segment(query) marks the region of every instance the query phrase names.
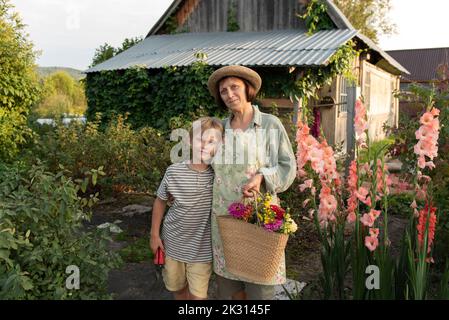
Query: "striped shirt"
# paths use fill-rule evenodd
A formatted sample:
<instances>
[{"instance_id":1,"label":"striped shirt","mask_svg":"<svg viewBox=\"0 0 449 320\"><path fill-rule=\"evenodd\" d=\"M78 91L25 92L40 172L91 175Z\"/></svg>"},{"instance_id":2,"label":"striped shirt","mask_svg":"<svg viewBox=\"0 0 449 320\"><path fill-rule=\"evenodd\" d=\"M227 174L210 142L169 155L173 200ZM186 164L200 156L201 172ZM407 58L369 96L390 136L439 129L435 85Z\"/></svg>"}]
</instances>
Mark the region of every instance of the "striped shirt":
<instances>
[{"instance_id":1,"label":"striped shirt","mask_svg":"<svg viewBox=\"0 0 449 320\"><path fill-rule=\"evenodd\" d=\"M201 172L191 169L185 162L170 165L169 166L157 191L157 196L163 200L168 200L170 193L174 198L174 202L168 211L164 219L161 235L164 244L166 255L171 258L182 262L191 263L203 263L212 261L211 233L210 218L212 203L212 193L213 189L214 173L211 167Z\"/></svg>"}]
</instances>

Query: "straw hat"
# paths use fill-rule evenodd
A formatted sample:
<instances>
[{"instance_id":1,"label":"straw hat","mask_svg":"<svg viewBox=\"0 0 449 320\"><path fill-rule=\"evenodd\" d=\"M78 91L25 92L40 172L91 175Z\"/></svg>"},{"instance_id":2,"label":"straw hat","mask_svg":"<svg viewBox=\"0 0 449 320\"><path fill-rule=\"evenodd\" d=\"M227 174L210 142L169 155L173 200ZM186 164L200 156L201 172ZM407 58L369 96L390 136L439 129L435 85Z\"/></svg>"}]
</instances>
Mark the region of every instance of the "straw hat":
<instances>
[{"instance_id":1,"label":"straw hat","mask_svg":"<svg viewBox=\"0 0 449 320\"><path fill-rule=\"evenodd\" d=\"M262 82L261 78L258 73L251 69L243 66L235 65L226 66L219 69L212 73L212 74L209 78L208 83L208 87L211 94L213 96L216 98L219 97L218 86L219 81L224 78L229 77L238 77L246 80L251 83L257 93L260 89Z\"/></svg>"}]
</instances>

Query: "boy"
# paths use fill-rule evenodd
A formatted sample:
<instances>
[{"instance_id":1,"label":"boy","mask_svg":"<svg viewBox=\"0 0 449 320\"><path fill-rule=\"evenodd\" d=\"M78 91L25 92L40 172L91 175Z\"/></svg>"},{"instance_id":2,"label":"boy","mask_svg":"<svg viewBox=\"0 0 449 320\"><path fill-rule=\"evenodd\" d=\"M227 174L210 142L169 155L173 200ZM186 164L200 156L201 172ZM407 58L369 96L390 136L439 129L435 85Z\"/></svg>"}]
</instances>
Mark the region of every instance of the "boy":
<instances>
[{"instance_id":1,"label":"boy","mask_svg":"<svg viewBox=\"0 0 449 320\"><path fill-rule=\"evenodd\" d=\"M201 125L201 135L194 136L191 130L190 135L190 143L194 146L193 150L197 153L192 159L201 159L197 163L190 161L172 164L167 170L157 192L157 197L153 205L150 246L154 254L160 246L166 256L163 277L167 289L173 293L176 300L194 300L207 299L208 284L212 271L212 255L210 221L212 202L212 191L214 176L213 171L209 164L218 147L223 133L222 121L214 118L205 117L197 120ZM161 234L159 232L167 201L170 195L174 198L173 206L169 209L164 221Z\"/></svg>"}]
</instances>

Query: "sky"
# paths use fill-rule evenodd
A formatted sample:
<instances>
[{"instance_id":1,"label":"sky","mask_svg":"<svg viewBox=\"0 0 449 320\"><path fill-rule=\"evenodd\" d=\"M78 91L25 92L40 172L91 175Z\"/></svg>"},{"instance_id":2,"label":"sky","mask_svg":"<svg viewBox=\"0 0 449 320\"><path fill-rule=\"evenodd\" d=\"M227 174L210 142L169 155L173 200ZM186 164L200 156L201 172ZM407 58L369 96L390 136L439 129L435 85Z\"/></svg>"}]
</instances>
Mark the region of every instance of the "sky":
<instances>
[{"instance_id":1,"label":"sky","mask_svg":"<svg viewBox=\"0 0 449 320\"><path fill-rule=\"evenodd\" d=\"M145 36L158 19L169 6L172 0L10 0L27 26L26 30L29 34L29 38L40 52L37 62L39 66L57 66L70 67L82 70L87 69L97 48L106 42L115 47L119 47L124 39L139 36ZM385 50L442 47L449 47L449 33L446 26L449 9L449 0L391 0L393 5L390 15L391 20L397 25L397 35L380 37L380 47Z\"/></svg>"}]
</instances>

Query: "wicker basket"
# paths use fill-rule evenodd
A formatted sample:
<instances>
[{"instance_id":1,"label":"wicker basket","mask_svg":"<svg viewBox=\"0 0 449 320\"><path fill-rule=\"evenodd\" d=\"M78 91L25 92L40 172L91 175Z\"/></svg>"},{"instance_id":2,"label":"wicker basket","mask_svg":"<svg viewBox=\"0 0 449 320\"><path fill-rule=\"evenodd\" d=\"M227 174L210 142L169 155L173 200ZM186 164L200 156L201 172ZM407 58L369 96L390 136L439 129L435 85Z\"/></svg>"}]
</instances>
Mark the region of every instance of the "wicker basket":
<instances>
[{"instance_id":1,"label":"wicker basket","mask_svg":"<svg viewBox=\"0 0 449 320\"><path fill-rule=\"evenodd\" d=\"M270 282L276 274L284 256L285 249L288 239L288 235L274 232L269 232L258 226L226 215L216 217L223 245L224 254L226 269L231 273L243 279L262 284Z\"/></svg>"}]
</instances>

